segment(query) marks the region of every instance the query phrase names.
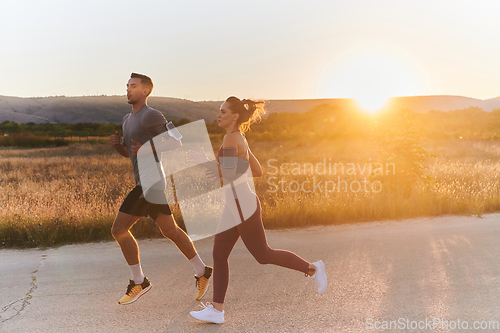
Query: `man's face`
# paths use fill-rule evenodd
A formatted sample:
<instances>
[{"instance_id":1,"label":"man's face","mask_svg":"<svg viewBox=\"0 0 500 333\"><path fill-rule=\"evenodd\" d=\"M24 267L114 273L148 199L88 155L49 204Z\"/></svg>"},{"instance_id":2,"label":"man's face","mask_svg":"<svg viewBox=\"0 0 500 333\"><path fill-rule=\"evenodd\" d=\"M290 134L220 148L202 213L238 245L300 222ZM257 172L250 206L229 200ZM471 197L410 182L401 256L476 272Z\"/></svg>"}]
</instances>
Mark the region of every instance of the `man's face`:
<instances>
[{"instance_id":1,"label":"man's face","mask_svg":"<svg viewBox=\"0 0 500 333\"><path fill-rule=\"evenodd\" d=\"M127 87L126 92L127 90L127 100L128 104L135 104L141 101L146 99L148 95L149 89L143 86L141 82L141 79L137 78L130 78L126 86Z\"/></svg>"}]
</instances>

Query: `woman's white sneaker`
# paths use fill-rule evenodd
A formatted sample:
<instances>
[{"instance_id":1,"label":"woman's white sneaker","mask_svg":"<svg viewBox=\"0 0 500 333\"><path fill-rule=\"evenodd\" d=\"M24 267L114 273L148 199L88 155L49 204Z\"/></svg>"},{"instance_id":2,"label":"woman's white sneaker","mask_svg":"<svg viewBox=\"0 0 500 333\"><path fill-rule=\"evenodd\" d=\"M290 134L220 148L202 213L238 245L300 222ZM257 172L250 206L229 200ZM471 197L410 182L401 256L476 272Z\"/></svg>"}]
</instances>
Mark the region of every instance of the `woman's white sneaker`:
<instances>
[{"instance_id":1,"label":"woman's white sneaker","mask_svg":"<svg viewBox=\"0 0 500 333\"><path fill-rule=\"evenodd\" d=\"M204 306L204 309L199 311L192 311L191 310L190 315L196 319L203 321L212 323L221 324L224 322L224 311L219 311L214 308L212 304L207 303L206 305L202 303L201 304L203 308Z\"/></svg>"},{"instance_id":2,"label":"woman's white sneaker","mask_svg":"<svg viewBox=\"0 0 500 333\"><path fill-rule=\"evenodd\" d=\"M316 267L316 271L314 275L310 276L310 277L314 282L316 285L318 289L318 293L321 294L325 293L327 289L327 283L328 285L327 279L325 265L320 259L319 261L312 263Z\"/></svg>"}]
</instances>

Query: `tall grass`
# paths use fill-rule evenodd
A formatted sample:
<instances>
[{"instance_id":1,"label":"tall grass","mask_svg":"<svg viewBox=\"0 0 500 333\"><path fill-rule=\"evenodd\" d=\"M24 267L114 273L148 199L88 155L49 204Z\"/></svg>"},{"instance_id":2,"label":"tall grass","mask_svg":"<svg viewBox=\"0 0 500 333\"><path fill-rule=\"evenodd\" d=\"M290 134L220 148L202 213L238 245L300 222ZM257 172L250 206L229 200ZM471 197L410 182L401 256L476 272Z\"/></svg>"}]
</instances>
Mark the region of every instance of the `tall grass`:
<instances>
[{"instance_id":1,"label":"tall grass","mask_svg":"<svg viewBox=\"0 0 500 333\"><path fill-rule=\"evenodd\" d=\"M307 145L298 141L274 142L251 142L252 150L263 166L263 176L255 179L255 187L262 204L262 214L266 228L298 227L447 214L472 214L477 215L500 210L500 143L496 141L480 142L456 140L431 142L424 145L425 149L436 156L428 160L425 181L416 180L404 191L395 184L391 174L378 175L367 170L348 173L337 168L337 174L323 174L310 169L297 172L297 165L328 163L357 164L361 166L380 162L376 147L364 141L327 141ZM67 243L112 239L110 229L121 202L134 184L130 161L120 156L107 144L74 144L68 147L45 149L0 149L0 244L7 247L26 246L52 246ZM312 192L312 185L302 188L311 192L307 193L295 185L314 180L335 182L344 181L348 184L365 181L369 184L380 181L380 191L367 191L341 187L340 191L324 192ZM161 237L156 227L149 219L142 219L131 232L140 237ZM295 183L285 191L275 189L279 180ZM174 210L174 216L180 221L179 210Z\"/></svg>"},{"instance_id":2,"label":"tall grass","mask_svg":"<svg viewBox=\"0 0 500 333\"><path fill-rule=\"evenodd\" d=\"M16 150L0 150L0 181L2 185L0 196L0 232L1 244L5 246L47 246L69 242L80 242L111 239L110 228L120 204L134 184L130 161L114 153L112 149L106 145L93 145L81 144L63 148ZM140 223L135 227L140 236L159 235L158 231L147 223Z\"/></svg>"},{"instance_id":3,"label":"tall grass","mask_svg":"<svg viewBox=\"0 0 500 333\"><path fill-rule=\"evenodd\" d=\"M500 143L495 141L479 142L453 140L428 143L423 146L436 157L429 159L425 180L414 180L407 189L394 183L390 173L385 177L371 177L359 172L353 175L339 173L332 175L284 175L291 170L271 176L269 167L264 169L264 177L256 180L256 187L262 201L264 225L268 228L274 228L336 224L350 222L382 220L449 214L471 214L479 216L486 213L500 210ZM377 155L374 151L366 148L366 144L351 142L341 146L336 146L326 142L314 148L288 145L281 147L285 152L279 163L297 162L301 164L305 161L319 162L325 156L337 162L368 164L373 162ZM296 181L301 184L306 180L335 180L339 178L349 183L358 181L379 179L382 185L380 192L362 190L355 192L344 188L327 194L318 192L314 193L292 192L283 193L281 189L275 193L268 192L276 187L268 185L270 176L289 182ZM259 153L260 149L255 149L255 154Z\"/></svg>"}]
</instances>

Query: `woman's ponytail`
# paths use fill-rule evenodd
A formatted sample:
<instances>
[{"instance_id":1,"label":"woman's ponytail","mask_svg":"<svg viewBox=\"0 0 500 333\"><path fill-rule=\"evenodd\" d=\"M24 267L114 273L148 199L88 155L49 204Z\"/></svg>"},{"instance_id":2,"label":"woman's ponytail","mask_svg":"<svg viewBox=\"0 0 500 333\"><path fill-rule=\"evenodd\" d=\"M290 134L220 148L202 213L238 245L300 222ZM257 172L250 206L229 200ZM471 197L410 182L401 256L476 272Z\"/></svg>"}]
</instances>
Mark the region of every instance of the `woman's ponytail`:
<instances>
[{"instance_id":1,"label":"woman's ponytail","mask_svg":"<svg viewBox=\"0 0 500 333\"><path fill-rule=\"evenodd\" d=\"M239 113L238 128L243 134L250 129L251 124L258 122L262 119L262 117L266 112L264 108L265 102L263 101L257 101L246 99L241 100L236 97L232 96L225 101L230 104L230 108L233 113Z\"/></svg>"}]
</instances>

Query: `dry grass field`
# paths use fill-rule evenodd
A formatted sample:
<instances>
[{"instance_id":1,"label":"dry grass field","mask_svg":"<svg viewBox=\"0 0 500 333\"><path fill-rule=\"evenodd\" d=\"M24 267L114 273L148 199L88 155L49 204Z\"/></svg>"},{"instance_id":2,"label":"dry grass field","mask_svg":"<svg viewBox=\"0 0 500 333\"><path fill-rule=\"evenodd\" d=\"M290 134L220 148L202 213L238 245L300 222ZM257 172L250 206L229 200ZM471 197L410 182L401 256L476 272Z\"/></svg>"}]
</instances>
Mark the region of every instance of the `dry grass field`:
<instances>
[{"instance_id":1,"label":"dry grass field","mask_svg":"<svg viewBox=\"0 0 500 333\"><path fill-rule=\"evenodd\" d=\"M443 214L472 214L477 215L500 210L500 141L472 141L452 140L427 143L423 146L435 156L427 160L426 179L406 179L400 175L397 165L380 164L375 149L365 142L324 141L308 145L295 141L275 142L250 142L252 150L263 166L263 177L255 179L255 189L261 200L263 218L266 228L302 227L423 216L435 216ZM69 243L112 239L109 228L124 197L134 185L130 161L120 156L107 144L74 144L67 147L36 149L0 149L0 202L0 244L5 247L51 246ZM151 220L141 219L132 232L139 237L156 237L160 235ZM180 220L178 209L173 214Z\"/></svg>"}]
</instances>

